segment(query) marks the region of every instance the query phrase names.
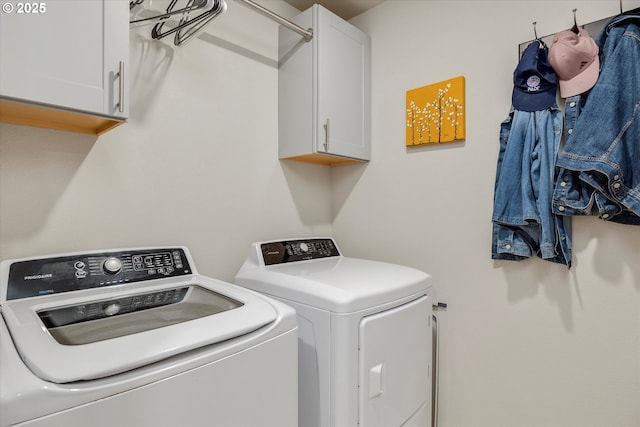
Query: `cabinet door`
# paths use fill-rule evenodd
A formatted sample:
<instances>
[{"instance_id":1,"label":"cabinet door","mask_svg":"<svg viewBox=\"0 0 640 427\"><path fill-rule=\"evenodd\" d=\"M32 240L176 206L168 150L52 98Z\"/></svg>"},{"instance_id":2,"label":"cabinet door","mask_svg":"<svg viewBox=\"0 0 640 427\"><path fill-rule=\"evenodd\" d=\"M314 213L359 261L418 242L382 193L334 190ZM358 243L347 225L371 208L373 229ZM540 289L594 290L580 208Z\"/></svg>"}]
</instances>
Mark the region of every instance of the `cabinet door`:
<instances>
[{"instance_id":1,"label":"cabinet door","mask_svg":"<svg viewBox=\"0 0 640 427\"><path fill-rule=\"evenodd\" d=\"M125 0L102 0L104 13L103 26L103 72L102 76L103 80L103 110L104 114L125 119L129 117L129 68L129 2Z\"/></svg>"},{"instance_id":2,"label":"cabinet door","mask_svg":"<svg viewBox=\"0 0 640 427\"><path fill-rule=\"evenodd\" d=\"M367 35L324 8L318 8L318 20L315 35L317 43L317 121L316 151L365 160L370 160L370 39Z\"/></svg>"},{"instance_id":3,"label":"cabinet door","mask_svg":"<svg viewBox=\"0 0 640 427\"><path fill-rule=\"evenodd\" d=\"M127 3L122 0L48 0L41 3L29 3L29 10L19 8L19 3L13 3L14 11L0 14L0 95L14 99L104 115L126 117L127 111L119 112L120 92L119 64L128 60L128 24Z\"/></svg>"}]
</instances>

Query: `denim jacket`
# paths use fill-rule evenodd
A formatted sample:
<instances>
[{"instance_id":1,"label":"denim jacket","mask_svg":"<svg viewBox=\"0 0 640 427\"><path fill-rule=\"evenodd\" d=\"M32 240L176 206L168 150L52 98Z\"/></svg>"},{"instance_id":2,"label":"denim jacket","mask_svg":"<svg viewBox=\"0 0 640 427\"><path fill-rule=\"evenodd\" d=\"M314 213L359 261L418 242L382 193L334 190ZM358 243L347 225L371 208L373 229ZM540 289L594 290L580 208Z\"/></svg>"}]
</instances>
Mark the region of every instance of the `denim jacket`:
<instances>
[{"instance_id":1,"label":"denim jacket","mask_svg":"<svg viewBox=\"0 0 640 427\"><path fill-rule=\"evenodd\" d=\"M640 225L640 65L640 18L636 15L620 15L609 22L598 38L601 68L599 79L589 93L567 99L565 110L565 144L557 159L558 172L553 197L552 212L562 215L589 215L595 209L601 219L627 224Z\"/></svg>"},{"instance_id":2,"label":"denim jacket","mask_svg":"<svg viewBox=\"0 0 640 427\"><path fill-rule=\"evenodd\" d=\"M501 125L500 134L500 145L494 193L492 259L512 260L517 261L528 258L535 254L542 259L571 266L571 218L553 214L551 208L554 179L554 166L561 138L562 124L562 112L555 106L548 109L532 112L513 110Z\"/></svg>"}]
</instances>

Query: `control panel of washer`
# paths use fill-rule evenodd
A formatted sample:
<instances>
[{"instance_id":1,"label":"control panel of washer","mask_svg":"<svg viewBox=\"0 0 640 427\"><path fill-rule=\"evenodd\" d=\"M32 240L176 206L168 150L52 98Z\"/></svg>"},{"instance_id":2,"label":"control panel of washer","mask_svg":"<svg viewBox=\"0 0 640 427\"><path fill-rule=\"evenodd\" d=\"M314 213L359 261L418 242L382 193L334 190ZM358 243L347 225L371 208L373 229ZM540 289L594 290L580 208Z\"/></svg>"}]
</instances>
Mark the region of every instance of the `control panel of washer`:
<instances>
[{"instance_id":1,"label":"control panel of washer","mask_svg":"<svg viewBox=\"0 0 640 427\"><path fill-rule=\"evenodd\" d=\"M54 294L59 293L142 281L191 274L192 272L184 250L179 248L115 251L18 261L10 265L7 289L7 300Z\"/></svg>"},{"instance_id":2,"label":"control panel of washer","mask_svg":"<svg viewBox=\"0 0 640 427\"><path fill-rule=\"evenodd\" d=\"M333 240L329 238L324 238L320 239L310 239L288 240L276 242L270 242L261 244L261 251L263 259L265 265L270 265L287 263L308 260L340 256L340 254Z\"/></svg>"}]
</instances>

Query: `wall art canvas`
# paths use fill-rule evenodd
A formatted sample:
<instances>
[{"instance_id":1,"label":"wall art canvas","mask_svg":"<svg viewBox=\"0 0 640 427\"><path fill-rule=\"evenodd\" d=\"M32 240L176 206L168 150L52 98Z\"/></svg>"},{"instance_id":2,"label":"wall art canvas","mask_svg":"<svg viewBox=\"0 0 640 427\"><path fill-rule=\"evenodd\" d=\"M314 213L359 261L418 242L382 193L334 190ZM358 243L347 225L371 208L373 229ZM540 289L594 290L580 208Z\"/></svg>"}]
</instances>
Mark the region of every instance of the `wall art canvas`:
<instances>
[{"instance_id":1,"label":"wall art canvas","mask_svg":"<svg viewBox=\"0 0 640 427\"><path fill-rule=\"evenodd\" d=\"M465 80L462 75L445 81L406 91L406 146L420 146L461 141L465 141Z\"/></svg>"}]
</instances>

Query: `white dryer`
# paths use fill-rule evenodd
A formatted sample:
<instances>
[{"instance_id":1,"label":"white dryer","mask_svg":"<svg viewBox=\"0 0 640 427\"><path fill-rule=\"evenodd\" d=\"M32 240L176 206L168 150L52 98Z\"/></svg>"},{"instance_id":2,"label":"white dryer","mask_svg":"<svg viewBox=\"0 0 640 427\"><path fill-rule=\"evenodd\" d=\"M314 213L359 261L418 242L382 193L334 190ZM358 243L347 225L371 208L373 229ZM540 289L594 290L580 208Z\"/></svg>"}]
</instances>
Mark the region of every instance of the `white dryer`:
<instances>
[{"instance_id":1,"label":"white dryer","mask_svg":"<svg viewBox=\"0 0 640 427\"><path fill-rule=\"evenodd\" d=\"M409 267L342 256L331 238L314 238L264 242L252 244L248 257L236 276L235 283L285 302L297 310L299 329L299 426L370 427L431 426L431 369L432 335L431 331L432 293L429 274Z\"/></svg>"},{"instance_id":2,"label":"white dryer","mask_svg":"<svg viewBox=\"0 0 640 427\"><path fill-rule=\"evenodd\" d=\"M231 284L198 275L192 258L185 247L169 247L102 251L3 261L0 265L0 426L155 426L297 426L297 325L295 312L284 304Z\"/></svg>"}]
</instances>

